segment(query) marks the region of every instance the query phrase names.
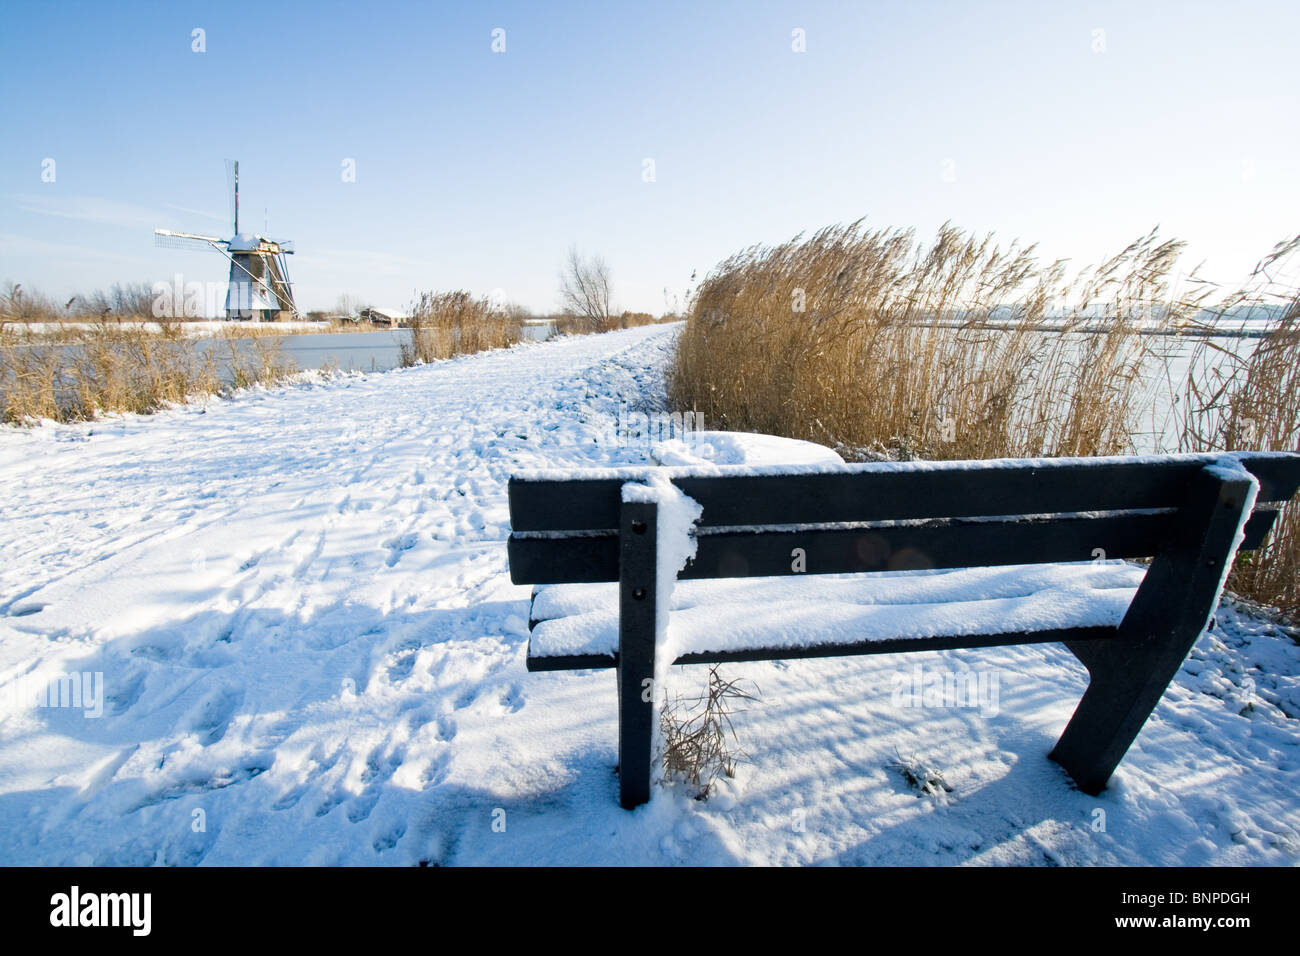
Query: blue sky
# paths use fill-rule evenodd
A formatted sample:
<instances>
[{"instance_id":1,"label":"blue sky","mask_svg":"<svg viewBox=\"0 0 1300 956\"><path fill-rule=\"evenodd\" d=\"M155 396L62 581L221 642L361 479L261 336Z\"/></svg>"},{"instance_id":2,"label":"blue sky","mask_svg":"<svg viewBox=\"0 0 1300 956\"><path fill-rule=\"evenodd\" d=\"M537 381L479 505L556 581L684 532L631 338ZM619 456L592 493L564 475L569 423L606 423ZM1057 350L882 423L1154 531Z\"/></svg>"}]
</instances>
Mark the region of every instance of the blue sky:
<instances>
[{"instance_id":1,"label":"blue sky","mask_svg":"<svg viewBox=\"0 0 1300 956\"><path fill-rule=\"evenodd\" d=\"M559 265L571 244L609 261L620 306L659 313L721 259L747 246L862 217L875 226L913 226L926 236L943 222L1038 244L1043 257L1095 262L1153 227L1190 243L1184 262L1219 280L1236 280L1276 242L1300 232L1299 3L1271 3L510 3L96 3L7 1L0 41L0 91L5 123L0 155L0 277L61 297L122 281L224 281L226 269L217 254L154 248L153 227L228 234L227 157L241 163L241 226L297 243L291 266L300 308L330 308L341 293L400 307L417 289L495 291L541 312L556 308ZM492 52L496 28L505 30L505 52ZM204 30L205 52L192 51L195 28ZM806 52L792 50L795 29L804 31ZM341 175L348 159L355 161L355 182Z\"/></svg>"}]
</instances>

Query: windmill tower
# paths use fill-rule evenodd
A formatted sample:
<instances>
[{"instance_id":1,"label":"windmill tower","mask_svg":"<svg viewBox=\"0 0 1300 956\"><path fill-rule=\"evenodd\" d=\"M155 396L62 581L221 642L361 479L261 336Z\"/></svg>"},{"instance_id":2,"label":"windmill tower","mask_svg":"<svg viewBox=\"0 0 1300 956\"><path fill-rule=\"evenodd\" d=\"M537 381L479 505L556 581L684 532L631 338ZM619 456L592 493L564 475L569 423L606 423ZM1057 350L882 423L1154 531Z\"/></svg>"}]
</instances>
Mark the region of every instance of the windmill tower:
<instances>
[{"instance_id":1,"label":"windmill tower","mask_svg":"<svg viewBox=\"0 0 1300 956\"><path fill-rule=\"evenodd\" d=\"M210 247L224 256L230 263L229 283L225 307L226 319L271 321L299 316L293 297L285 256L294 253L292 242L273 240L261 235L239 232L238 161L228 161L227 166L232 198L233 236L227 239L162 229L155 229L155 244L159 246L188 249Z\"/></svg>"}]
</instances>

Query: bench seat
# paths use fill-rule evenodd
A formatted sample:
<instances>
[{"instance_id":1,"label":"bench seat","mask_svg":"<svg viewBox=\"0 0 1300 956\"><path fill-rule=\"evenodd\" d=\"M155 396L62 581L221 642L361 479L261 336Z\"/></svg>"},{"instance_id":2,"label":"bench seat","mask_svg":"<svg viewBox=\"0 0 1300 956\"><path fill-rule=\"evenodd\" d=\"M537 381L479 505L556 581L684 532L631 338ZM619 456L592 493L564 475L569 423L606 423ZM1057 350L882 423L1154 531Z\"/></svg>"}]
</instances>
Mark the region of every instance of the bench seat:
<instances>
[{"instance_id":1,"label":"bench seat","mask_svg":"<svg viewBox=\"0 0 1300 956\"><path fill-rule=\"evenodd\" d=\"M701 663L732 659L765 659L822 655L809 653L815 649L843 651L861 644L880 644L880 651L933 649L932 639L988 637L992 643L1039 643L1062 639L1056 630L1117 629L1147 569L1127 562L1085 562L854 575L677 581L674 586L668 626L679 663ZM527 666L534 671L616 666L619 637L618 584L611 583L538 586L532 598Z\"/></svg>"}]
</instances>

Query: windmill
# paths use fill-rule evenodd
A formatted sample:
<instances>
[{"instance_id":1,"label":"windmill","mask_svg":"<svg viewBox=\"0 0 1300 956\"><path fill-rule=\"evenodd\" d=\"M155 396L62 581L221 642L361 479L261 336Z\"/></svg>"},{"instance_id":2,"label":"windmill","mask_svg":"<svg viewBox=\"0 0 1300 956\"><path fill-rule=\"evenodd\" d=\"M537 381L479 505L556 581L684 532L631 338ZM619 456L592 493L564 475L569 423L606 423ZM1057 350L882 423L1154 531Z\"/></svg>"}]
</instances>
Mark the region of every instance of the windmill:
<instances>
[{"instance_id":1,"label":"windmill","mask_svg":"<svg viewBox=\"0 0 1300 956\"><path fill-rule=\"evenodd\" d=\"M188 249L209 247L218 251L230 262L229 283L225 307L227 320L259 319L266 321L299 316L293 297L285 256L294 253L292 242L272 240L264 236L239 231L238 161L227 161L227 170L231 188L234 235L228 239L155 228L155 242L156 246Z\"/></svg>"}]
</instances>

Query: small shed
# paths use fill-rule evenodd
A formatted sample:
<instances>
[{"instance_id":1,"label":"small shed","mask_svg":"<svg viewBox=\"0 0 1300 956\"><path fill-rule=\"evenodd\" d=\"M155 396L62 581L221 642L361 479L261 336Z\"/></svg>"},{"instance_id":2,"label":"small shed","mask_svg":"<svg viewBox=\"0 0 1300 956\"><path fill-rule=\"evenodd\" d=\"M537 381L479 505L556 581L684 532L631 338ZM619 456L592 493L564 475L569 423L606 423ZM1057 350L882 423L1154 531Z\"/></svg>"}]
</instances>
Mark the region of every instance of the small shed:
<instances>
[{"instance_id":1,"label":"small shed","mask_svg":"<svg viewBox=\"0 0 1300 956\"><path fill-rule=\"evenodd\" d=\"M409 323L410 315L399 309L369 307L361 310L359 314L361 320L370 322L379 325L386 325L396 327L405 325Z\"/></svg>"}]
</instances>

